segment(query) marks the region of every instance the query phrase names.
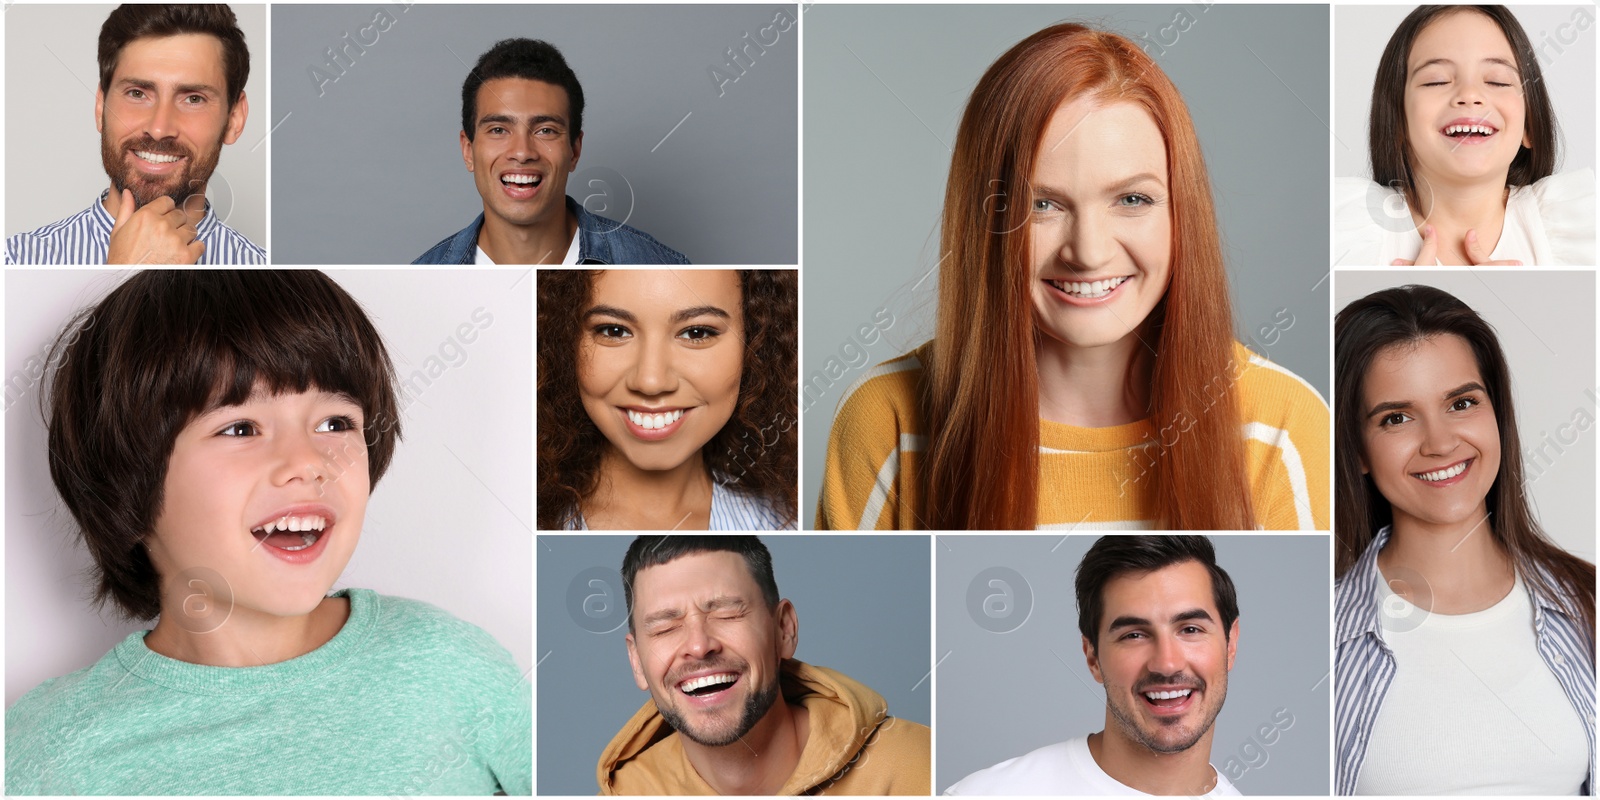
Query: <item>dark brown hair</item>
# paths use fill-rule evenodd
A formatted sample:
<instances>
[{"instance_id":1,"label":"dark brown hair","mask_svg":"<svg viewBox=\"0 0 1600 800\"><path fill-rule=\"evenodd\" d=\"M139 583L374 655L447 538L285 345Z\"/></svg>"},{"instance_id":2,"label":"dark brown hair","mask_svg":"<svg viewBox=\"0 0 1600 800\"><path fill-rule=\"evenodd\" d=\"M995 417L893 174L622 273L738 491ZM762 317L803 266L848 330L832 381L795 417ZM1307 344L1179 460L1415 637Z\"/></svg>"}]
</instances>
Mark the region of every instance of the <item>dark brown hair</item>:
<instances>
[{"instance_id":1,"label":"dark brown hair","mask_svg":"<svg viewBox=\"0 0 1600 800\"><path fill-rule=\"evenodd\" d=\"M582 134L582 125L585 102L581 84L559 50L547 42L523 38L500 40L481 56L464 81L462 91L462 128L470 142L475 139L477 120L477 95L484 82L499 78L518 78L545 82L564 89L569 105L568 142L575 145Z\"/></svg>"},{"instance_id":2,"label":"dark brown hair","mask_svg":"<svg viewBox=\"0 0 1600 800\"><path fill-rule=\"evenodd\" d=\"M1190 422L1172 446L1160 448L1151 469L1158 526L1173 529L1252 530L1255 526L1233 378L1240 366L1232 363L1234 336L1228 289L1207 169L1189 113L1175 86L1149 56L1125 37L1066 23L1037 32L1010 49L991 65L974 89L959 126L948 179L943 215L937 327L925 398L930 440L922 519L932 529L1035 529L1039 491L1039 418L1035 323L1029 281L1021 277L1030 267L1029 182L1046 127L1060 103L1083 97L1132 103L1148 112L1162 134L1172 195L1171 279L1165 294L1138 332L1156 346L1150 382L1150 414L1156 428ZM997 187L1012 195L997 203Z\"/></svg>"},{"instance_id":3,"label":"dark brown hair","mask_svg":"<svg viewBox=\"0 0 1600 800\"><path fill-rule=\"evenodd\" d=\"M1239 615L1235 586L1227 572L1216 563L1214 547L1208 538L1197 535L1165 534L1161 535L1111 535L1100 538L1092 545L1077 568L1075 582L1080 631L1097 652L1099 628L1104 616L1103 588L1113 579L1131 573L1140 575L1191 561L1206 567L1210 577L1214 602L1220 615L1225 640L1231 637L1232 625Z\"/></svg>"},{"instance_id":4,"label":"dark brown hair","mask_svg":"<svg viewBox=\"0 0 1600 800\"><path fill-rule=\"evenodd\" d=\"M109 91L122 49L135 39L193 33L213 35L222 43L223 68L227 83L227 104L230 109L243 94L250 69L249 51L234 13L229 6L220 4L130 4L122 5L113 10L101 27L98 43L98 58L101 92Z\"/></svg>"},{"instance_id":5,"label":"dark brown hair","mask_svg":"<svg viewBox=\"0 0 1600 800\"><path fill-rule=\"evenodd\" d=\"M730 421L701 450L712 479L762 499L790 525L797 519L798 444L797 273L792 269L737 270L741 286L745 339L739 397ZM582 501L598 488L602 455L608 443L583 407L579 394L577 367L582 322L597 271L541 270L538 274L537 322L538 528L561 530L580 516Z\"/></svg>"},{"instance_id":6,"label":"dark brown hair","mask_svg":"<svg viewBox=\"0 0 1600 800\"><path fill-rule=\"evenodd\" d=\"M1523 89L1526 109L1524 129L1533 147L1521 147L1511 163L1506 184L1513 187L1529 185L1554 173L1556 162L1557 123L1536 53L1519 21L1506 7L1498 5L1421 5L1406 17L1392 35L1380 59L1373 89L1369 120L1369 154L1375 183L1401 189L1414 209L1418 203L1405 110L1405 91L1409 76L1408 63L1414 41L1427 25L1445 15L1470 11L1484 14L1499 26L1515 54Z\"/></svg>"},{"instance_id":7,"label":"dark brown hair","mask_svg":"<svg viewBox=\"0 0 1600 800\"><path fill-rule=\"evenodd\" d=\"M656 535L636 537L626 552L621 571L630 632L634 629L632 616L635 578L641 569L666 564L685 556L709 552L730 552L740 555L763 594L763 599L769 611L776 609L781 599L775 579L770 552L758 537L751 535L738 536L724 535Z\"/></svg>"},{"instance_id":8,"label":"dark brown hair","mask_svg":"<svg viewBox=\"0 0 1600 800\"><path fill-rule=\"evenodd\" d=\"M357 302L327 276L311 270L150 270L133 275L101 301L72 318L52 346L50 385L41 397L47 419L49 472L95 563L96 602L110 601L129 619L150 619L160 612L159 578L143 544L161 510L168 464L178 433L200 413L246 401L260 383L274 394L319 390L346 393L363 409L367 465L373 487L384 474L400 434L393 367L380 336Z\"/></svg>"},{"instance_id":9,"label":"dark brown hair","mask_svg":"<svg viewBox=\"0 0 1600 800\"><path fill-rule=\"evenodd\" d=\"M1387 347L1409 345L1437 336L1458 335L1471 347L1494 413L1500 436L1501 458L1498 475L1486 498L1493 537L1508 553L1525 582L1584 621L1586 631L1594 628L1595 567L1552 543L1535 520L1523 492L1524 474L1507 361L1491 325L1455 296L1431 286L1410 285L1378 291L1345 306L1335 318L1335 377L1336 577L1348 573L1375 539L1379 530L1393 521L1392 507L1369 476L1362 473L1364 386L1370 365ZM1542 579L1544 572L1554 577L1554 587Z\"/></svg>"}]
</instances>

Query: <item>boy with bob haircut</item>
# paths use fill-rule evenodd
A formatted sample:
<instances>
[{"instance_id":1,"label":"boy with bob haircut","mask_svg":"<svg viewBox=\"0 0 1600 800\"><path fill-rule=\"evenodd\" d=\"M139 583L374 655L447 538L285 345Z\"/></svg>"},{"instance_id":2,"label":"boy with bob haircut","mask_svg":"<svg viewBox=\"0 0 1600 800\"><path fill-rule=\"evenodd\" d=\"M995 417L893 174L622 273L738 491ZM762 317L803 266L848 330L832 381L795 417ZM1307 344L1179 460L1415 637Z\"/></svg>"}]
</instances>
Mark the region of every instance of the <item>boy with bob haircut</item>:
<instances>
[{"instance_id":1,"label":"boy with bob haircut","mask_svg":"<svg viewBox=\"0 0 1600 800\"><path fill-rule=\"evenodd\" d=\"M138 273L69 323L50 353L56 368L45 396L50 474L93 560L96 599L134 620L157 619L152 630L132 633L92 667L43 683L6 711L6 788L10 794L531 794L531 692L510 654L482 630L428 604L354 588L329 594L359 541L368 495L387 469L400 433L394 369L381 339L355 299L317 271L160 271Z\"/></svg>"}]
</instances>

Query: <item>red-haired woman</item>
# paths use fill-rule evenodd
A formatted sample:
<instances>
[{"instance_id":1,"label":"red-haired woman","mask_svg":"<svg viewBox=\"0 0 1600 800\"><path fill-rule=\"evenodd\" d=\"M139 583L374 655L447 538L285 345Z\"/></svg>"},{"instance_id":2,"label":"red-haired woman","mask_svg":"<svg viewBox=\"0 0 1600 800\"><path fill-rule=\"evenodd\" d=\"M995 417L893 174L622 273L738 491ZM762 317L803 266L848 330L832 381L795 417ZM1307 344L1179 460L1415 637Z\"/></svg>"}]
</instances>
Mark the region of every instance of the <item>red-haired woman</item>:
<instances>
[{"instance_id":1,"label":"red-haired woman","mask_svg":"<svg viewBox=\"0 0 1600 800\"><path fill-rule=\"evenodd\" d=\"M958 129L942 220L940 292L936 339L867 373L843 398L829 439L817 528L1030 529L1040 527L1207 529L1328 529L1328 407L1308 384L1236 343L1208 177L1190 115L1172 83L1147 55L1124 37L1064 23L1041 31L1013 47L989 68L974 91Z\"/></svg>"}]
</instances>

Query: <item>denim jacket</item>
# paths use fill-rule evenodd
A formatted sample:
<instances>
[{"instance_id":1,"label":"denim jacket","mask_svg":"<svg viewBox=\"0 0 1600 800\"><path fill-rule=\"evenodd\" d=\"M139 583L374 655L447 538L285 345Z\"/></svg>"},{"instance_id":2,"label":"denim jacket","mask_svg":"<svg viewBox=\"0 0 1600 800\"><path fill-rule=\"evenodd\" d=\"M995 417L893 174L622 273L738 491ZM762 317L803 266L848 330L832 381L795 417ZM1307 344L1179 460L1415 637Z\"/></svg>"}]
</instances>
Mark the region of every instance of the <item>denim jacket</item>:
<instances>
[{"instance_id":1,"label":"denim jacket","mask_svg":"<svg viewBox=\"0 0 1600 800\"><path fill-rule=\"evenodd\" d=\"M569 196L565 200L566 208L576 216L578 223L579 264L635 265L654 264L689 264L688 259L676 251L662 244L649 235L624 224L591 213ZM413 264L474 264L479 232L484 222L484 216L481 212L476 219L464 229L441 241L413 262Z\"/></svg>"},{"instance_id":2,"label":"denim jacket","mask_svg":"<svg viewBox=\"0 0 1600 800\"><path fill-rule=\"evenodd\" d=\"M1378 581L1377 555L1390 538L1390 528L1384 526L1353 567L1335 582L1335 661L1336 795L1353 795L1384 697L1397 672L1393 654L1383 639L1377 599L1372 588ZM1594 794L1595 755L1595 677L1590 654L1594 645L1591 633L1569 609L1577 602L1573 597L1547 598L1531 589L1537 649L1572 704L1589 738L1590 766L1581 794ZM1553 578L1545 573L1544 579L1553 584Z\"/></svg>"}]
</instances>

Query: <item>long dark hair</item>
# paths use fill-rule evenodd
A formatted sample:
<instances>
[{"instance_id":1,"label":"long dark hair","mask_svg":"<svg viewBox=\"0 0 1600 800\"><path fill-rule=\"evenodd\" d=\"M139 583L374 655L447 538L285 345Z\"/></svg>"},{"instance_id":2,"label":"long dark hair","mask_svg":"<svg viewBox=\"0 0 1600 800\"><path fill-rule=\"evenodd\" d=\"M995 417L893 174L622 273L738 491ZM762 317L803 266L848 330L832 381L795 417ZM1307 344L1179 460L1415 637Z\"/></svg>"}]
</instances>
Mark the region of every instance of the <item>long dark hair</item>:
<instances>
[{"instance_id":1,"label":"long dark hair","mask_svg":"<svg viewBox=\"0 0 1600 800\"><path fill-rule=\"evenodd\" d=\"M739 397L732 417L701 451L713 479L762 499L784 519L784 527L797 521L798 441L797 273L792 269L737 270L741 287L745 340ZM537 420L538 426L537 517L539 529L562 529L579 517L582 501L598 489L606 440L582 405L578 388L577 360L583 318L597 271L540 270L537 279Z\"/></svg>"},{"instance_id":2,"label":"long dark hair","mask_svg":"<svg viewBox=\"0 0 1600 800\"><path fill-rule=\"evenodd\" d=\"M1346 574L1393 516L1391 505L1361 468L1364 382L1373 360L1387 347L1443 335L1457 335L1471 347L1493 408L1500 436L1501 456L1498 475L1486 498L1494 539L1507 551L1524 581L1583 620L1587 631L1595 625L1595 566L1565 551L1549 539L1533 516L1523 491L1524 475L1508 365L1493 328L1473 310L1448 292L1429 286L1409 285L1376 292L1347 305L1336 316L1336 447L1335 575ZM1555 586L1542 579L1549 574Z\"/></svg>"},{"instance_id":3,"label":"long dark hair","mask_svg":"<svg viewBox=\"0 0 1600 800\"><path fill-rule=\"evenodd\" d=\"M1553 174L1557 160L1557 123L1536 53L1519 21L1506 7L1498 5L1431 5L1418 7L1403 20L1390 39L1382 55L1375 78L1369 117L1369 154L1375 183L1402 189L1413 208L1418 201L1411 165L1413 155L1407 132L1404 101L1409 57L1416 38L1427 25L1446 14L1474 11L1486 15L1499 26L1514 51L1522 83L1526 109L1524 129L1533 147L1521 147L1512 161L1507 178L1507 186L1526 186Z\"/></svg>"}]
</instances>

